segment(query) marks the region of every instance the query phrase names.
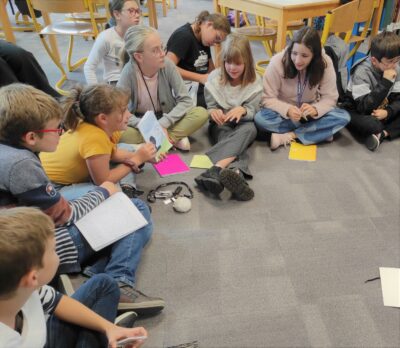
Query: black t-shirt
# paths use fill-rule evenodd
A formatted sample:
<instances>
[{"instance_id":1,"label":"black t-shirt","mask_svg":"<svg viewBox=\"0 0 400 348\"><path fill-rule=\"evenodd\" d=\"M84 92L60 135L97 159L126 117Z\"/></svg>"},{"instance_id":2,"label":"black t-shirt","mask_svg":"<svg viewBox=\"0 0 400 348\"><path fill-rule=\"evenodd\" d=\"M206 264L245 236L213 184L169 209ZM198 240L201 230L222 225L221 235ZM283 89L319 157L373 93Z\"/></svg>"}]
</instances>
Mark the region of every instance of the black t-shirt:
<instances>
[{"instance_id":1,"label":"black t-shirt","mask_svg":"<svg viewBox=\"0 0 400 348\"><path fill-rule=\"evenodd\" d=\"M205 74L208 73L209 61L211 54L210 47L207 47L197 40L195 36L190 23L187 23L174 31L167 42L167 50L175 54L179 59L177 66L185 70L201 74Z\"/></svg>"}]
</instances>

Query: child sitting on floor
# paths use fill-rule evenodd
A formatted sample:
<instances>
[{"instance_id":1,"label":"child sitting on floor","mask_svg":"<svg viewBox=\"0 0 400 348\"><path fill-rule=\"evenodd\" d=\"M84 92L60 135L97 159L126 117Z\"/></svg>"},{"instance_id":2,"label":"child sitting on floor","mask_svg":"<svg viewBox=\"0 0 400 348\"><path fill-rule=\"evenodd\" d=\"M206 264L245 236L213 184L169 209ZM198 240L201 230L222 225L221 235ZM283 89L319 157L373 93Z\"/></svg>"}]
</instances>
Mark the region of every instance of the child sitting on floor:
<instances>
[{"instance_id":1,"label":"child sitting on floor","mask_svg":"<svg viewBox=\"0 0 400 348\"><path fill-rule=\"evenodd\" d=\"M0 228L1 232L0 247L0 347L36 348L47 347L73 347L77 346L94 347L116 347L117 340L133 336L148 336L145 328L123 328L112 323L115 319L119 296L119 290L113 279L104 274L92 278L81 287L72 298L62 295L46 284L52 280L60 262L55 248L54 224L51 219L37 209L24 207L0 210ZM132 347L139 347L144 341L139 339Z\"/></svg>"},{"instance_id":2,"label":"child sitting on floor","mask_svg":"<svg viewBox=\"0 0 400 348\"><path fill-rule=\"evenodd\" d=\"M210 117L209 133L214 144L206 153L210 158L214 166L200 175L195 180L200 189L210 192L218 196L225 188L232 193L236 199L246 201L253 198L254 194L244 178L253 178L248 166L248 160L247 149L255 139L257 132L253 121L255 113L259 110L262 90L261 78L256 73L249 42L246 37L238 34L229 34L224 45L221 56L221 67L211 73L205 86L205 96Z\"/></svg>"}]
</instances>

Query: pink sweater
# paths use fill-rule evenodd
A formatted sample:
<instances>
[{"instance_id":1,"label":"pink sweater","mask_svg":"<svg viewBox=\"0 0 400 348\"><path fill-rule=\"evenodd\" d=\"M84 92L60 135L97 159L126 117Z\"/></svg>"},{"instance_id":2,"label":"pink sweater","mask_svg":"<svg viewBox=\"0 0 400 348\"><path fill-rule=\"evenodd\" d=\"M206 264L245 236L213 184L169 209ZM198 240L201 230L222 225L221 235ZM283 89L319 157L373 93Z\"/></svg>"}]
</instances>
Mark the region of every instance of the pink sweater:
<instances>
[{"instance_id":1,"label":"pink sweater","mask_svg":"<svg viewBox=\"0 0 400 348\"><path fill-rule=\"evenodd\" d=\"M297 104L297 88L298 78L288 79L284 79L283 67L282 60L284 51L273 56L267 68L263 77L263 86L262 107L269 108L277 112L284 118L288 118L287 114L289 107ZM302 98L302 103L307 103L313 105L318 112L318 117L322 116L334 108L338 98L338 93L336 83L336 76L331 58L323 52L323 58L327 65L322 79L318 85L310 89L309 85L306 86ZM302 82L304 77L302 76Z\"/></svg>"}]
</instances>

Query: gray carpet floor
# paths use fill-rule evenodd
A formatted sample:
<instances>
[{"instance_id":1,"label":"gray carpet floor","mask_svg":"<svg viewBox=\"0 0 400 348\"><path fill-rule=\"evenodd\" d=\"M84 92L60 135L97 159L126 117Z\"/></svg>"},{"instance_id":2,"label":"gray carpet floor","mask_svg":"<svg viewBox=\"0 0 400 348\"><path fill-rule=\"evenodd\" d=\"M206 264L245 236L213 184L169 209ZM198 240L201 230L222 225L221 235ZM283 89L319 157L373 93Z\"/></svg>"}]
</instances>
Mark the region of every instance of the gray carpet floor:
<instances>
[{"instance_id":1,"label":"gray carpet floor","mask_svg":"<svg viewBox=\"0 0 400 348\"><path fill-rule=\"evenodd\" d=\"M175 214L171 207L159 202L153 204L154 236L145 251L138 275L138 288L150 295L163 297L168 305L160 315L139 321L150 332L146 347L166 347L196 340L201 347L400 347L400 309L383 307L380 280L364 284L367 279L379 276L379 266L399 267L399 159L400 141L386 142L372 154L347 131L343 130L332 144L318 145L317 162L288 161L288 149L282 148L275 152L270 151L265 141L256 141L250 150L253 179L250 184L255 191L255 199L245 203L234 201L223 202L207 197L195 190L192 210L187 214ZM177 9L171 9L164 19L158 4L160 33L165 43L174 29L195 17L201 9L212 10L212 1L179 0ZM28 50L32 51L44 68L51 82L55 83L59 74L34 33L16 33L17 43ZM194 168L189 173L160 179L151 166L146 165L144 174L139 176L138 183L146 192L158 184L172 180L183 180L194 187L193 178L202 171ZM191 153L181 155L188 165L194 154L202 154L210 147L205 127L193 135ZM87 55L93 42L78 40L74 57ZM71 80L84 82L83 71L69 73ZM263 52L260 46L253 45L254 55L261 59ZM59 38L60 50L65 57L67 41Z\"/></svg>"}]
</instances>

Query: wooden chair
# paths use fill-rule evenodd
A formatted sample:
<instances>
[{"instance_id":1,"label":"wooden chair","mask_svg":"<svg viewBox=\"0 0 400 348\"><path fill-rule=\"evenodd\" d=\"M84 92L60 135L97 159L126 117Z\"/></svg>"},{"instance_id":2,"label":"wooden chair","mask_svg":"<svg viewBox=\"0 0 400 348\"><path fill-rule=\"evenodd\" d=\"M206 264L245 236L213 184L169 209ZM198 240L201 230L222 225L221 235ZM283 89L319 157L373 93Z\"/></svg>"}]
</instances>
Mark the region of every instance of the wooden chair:
<instances>
[{"instance_id":1,"label":"wooden chair","mask_svg":"<svg viewBox=\"0 0 400 348\"><path fill-rule=\"evenodd\" d=\"M156 3L161 3L162 5L163 12L163 16L166 17L168 8L171 8L171 0L155 0ZM177 0L174 0L174 7L176 10L177 6Z\"/></svg>"},{"instance_id":2,"label":"wooden chair","mask_svg":"<svg viewBox=\"0 0 400 348\"><path fill-rule=\"evenodd\" d=\"M252 26L252 25L239 28L235 29L237 33L244 35L251 41L257 41L261 42L269 58L271 58L275 51L275 44L277 36L276 34L276 30L265 26L265 22L264 17L256 16L256 25ZM269 59L265 60L260 60L255 63L257 72L262 75L265 70L264 66L269 64Z\"/></svg>"},{"instance_id":3,"label":"wooden chair","mask_svg":"<svg viewBox=\"0 0 400 348\"><path fill-rule=\"evenodd\" d=\"M304 22L301 20L296 20L288 22L287 29L287 34L291 40L292 38L293 40L293 31L301 29L303 26L304 28ZM278 24L277 20L266 18L264 19L265 23L265 27L267 28L271 28L277 30Z\"/></svg>"},{"instance_id":4,"label":"wooden chair","mask_svg":"<svg viewBox=\"0 0 400 348\"><path fill-rule=\"evenodd\" d=\"M379 0L359 0L359 4L356 19L356 23L358 27L363 26L363 30L357 35L352 35L349 40L349 44L355 44L349 53L348 58L349 59L356 53L358 49L362 42L366 40L371 23L373 18L374 12L379 6Z\"/></svg>"},{"instance_id":5,"label":"wooden chair","mask_svg":"<svg viewBox=\"0 0 400 348\"><path fill-rule=\"evenodd\" d=\"M326 16L321 38L322 47L326 42L329 35L334 34L338 36L343 33L345 34L344 39L345 42L348 43L350 39L353 28L356 21L358 8L359 4L359 0L355 0L351 2L338 7L328 12Z\"/></svg>"},{"instance_id":6,"label":"wooden chair","mask_svg":"<svg viewBox=\"0 0 400 348\"><path fill-rule=\"evenodd\" d=\"M103 28L106 23L110 20L111 16L109 9L109 0L93 0L94 15L96 23ZM66 15L66 19L74 21L80 21L91 22L90 12L83 13L71 13Z\"/></svg>"},{"instance_id":7,"label":"wooden chair","mask_svg":"<svg viewBox=\"0 0 400 348\"><path fill-rule=\"evenodd\" d=\"M61 63L56 43L51 41L57 35L66 35L70 37L67 58L67 66L69 71L74 71L86 61L87 57L79 59L75 64L71 63L71 59L74 40L74 36L80 36L84 38L96 38L98 34L98 29L94 13L94 0L31 0L27 0L28 7L36 30L43 45L49 55L60 71L62 75L60 79L55 86L56 90L63 95L67 95L69 93L61 88L67 79L67 75ZM84 13L89 11L90 17L90 22L75 20L67 20L51 23L49 16L50 13L64 14L73 13ZM35 16L34 9L42 11L43 17L46 22L46 26L42 29ZM50 42L47 42L46 38L47 36Z\"/></svg>"}]
</instances>

